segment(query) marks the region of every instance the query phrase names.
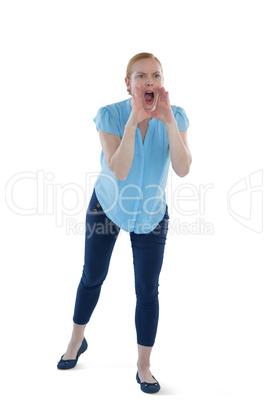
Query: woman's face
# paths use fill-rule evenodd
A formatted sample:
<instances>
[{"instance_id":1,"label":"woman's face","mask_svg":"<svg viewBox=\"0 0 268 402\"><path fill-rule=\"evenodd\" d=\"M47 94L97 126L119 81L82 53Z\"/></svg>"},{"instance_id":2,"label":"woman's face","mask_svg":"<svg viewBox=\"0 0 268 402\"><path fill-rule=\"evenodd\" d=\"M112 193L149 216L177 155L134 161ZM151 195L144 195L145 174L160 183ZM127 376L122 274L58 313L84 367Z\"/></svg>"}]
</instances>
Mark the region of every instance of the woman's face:
<instances>
[{"instance_id":1,"label":"woman's face","mask_svg":"<svg viewBox=\"0 0 268 402\"><path fill-rule=\"evenodd\" d=\"M162 87L164 83L163 75L161 71L161 67L157 61L153 59L143 59L134 63L132 69L132 73L130 79L124 78L128 89L130 89L131 93L135 93L135 86L141 85L142 98L143 104L144 109L149 111L153 109L157 100L158 94L157 87Z\"/></svg>"}]
</instances>

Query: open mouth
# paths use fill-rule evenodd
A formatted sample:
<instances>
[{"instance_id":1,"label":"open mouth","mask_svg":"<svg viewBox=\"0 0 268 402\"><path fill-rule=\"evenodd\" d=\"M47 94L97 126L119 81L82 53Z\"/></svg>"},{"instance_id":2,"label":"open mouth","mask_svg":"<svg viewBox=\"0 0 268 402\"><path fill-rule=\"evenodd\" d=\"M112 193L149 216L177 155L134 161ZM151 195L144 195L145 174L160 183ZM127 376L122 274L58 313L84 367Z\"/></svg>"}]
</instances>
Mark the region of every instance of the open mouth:
<instances>
[{"instance_id":1,"label":"open mouth","mask_svg":"<svg viewBox=\"0 0 268 402\"><path fill-rule=\"evenodd\" d=\"M154 92L152 91L146 91L144 95L145 102L149 105L152 105L154 102Z\"/></svg>"}]
</instances>

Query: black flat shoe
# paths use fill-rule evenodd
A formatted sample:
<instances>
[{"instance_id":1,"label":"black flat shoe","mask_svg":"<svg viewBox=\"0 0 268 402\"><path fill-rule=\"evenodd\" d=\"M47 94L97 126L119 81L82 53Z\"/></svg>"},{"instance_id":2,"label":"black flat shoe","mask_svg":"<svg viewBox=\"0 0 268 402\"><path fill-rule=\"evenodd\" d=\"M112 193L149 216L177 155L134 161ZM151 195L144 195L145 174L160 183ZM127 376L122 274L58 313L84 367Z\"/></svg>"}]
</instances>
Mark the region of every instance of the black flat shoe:
<instances>
[{"instance_id":1,"label":"black flat shoe","mask_svg":"<svg viewBox=\"0 0 268 402\"><path fill-rule=\"evenodd\" d=\"M137 371L136 378L137 381L140 385L140 387L143 392L148 393L155 393L159 391L160 389L160 385L158 381L153 377L156 382L154 383L141 382L138 375L138 373Z\"/></svg>"},{"instance_id":2,"label":"black flat shoe","mask_svg":"<svg viewBox=\"0 0 268 402\"><path fill-rule=\"evenodd\" d=\"M60 369L66 370L67 369L71 369L75 367L77 363L79 356L87 350L88 345L86 339L84 338L81 346L79 350L78 351L76 359L63 360L62 357L65 355L62 355L61 359L58 363L57 368Z\"/></svg>"}]
</instances>

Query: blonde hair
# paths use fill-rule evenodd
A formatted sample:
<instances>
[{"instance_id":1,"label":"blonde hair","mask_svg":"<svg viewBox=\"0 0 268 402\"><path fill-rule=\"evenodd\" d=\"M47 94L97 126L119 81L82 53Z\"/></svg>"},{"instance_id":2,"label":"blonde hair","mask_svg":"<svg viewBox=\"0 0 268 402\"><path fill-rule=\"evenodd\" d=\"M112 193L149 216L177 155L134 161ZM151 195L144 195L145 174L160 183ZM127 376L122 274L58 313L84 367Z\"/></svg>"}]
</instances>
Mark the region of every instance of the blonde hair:
<instances>
[{"instance_id":1,"label":"blonde hair","mask_svg":"<svg viewBox=\"0 0 268 402\"><path fill-rule=\"evenodd\" d=\"M161 63L156 56L155 57L152 53L148 53L145 52L137 54L130 59L127 66L126 75L127 78L130 79L131 75L133 71L132 71L134 63L140 60L145 59L153 59L158 62L161 68L161 72L163 73L163 69ZM127 91L131 96L131 92L130 89L127 89Z\"/></svg>"}]
</instances>

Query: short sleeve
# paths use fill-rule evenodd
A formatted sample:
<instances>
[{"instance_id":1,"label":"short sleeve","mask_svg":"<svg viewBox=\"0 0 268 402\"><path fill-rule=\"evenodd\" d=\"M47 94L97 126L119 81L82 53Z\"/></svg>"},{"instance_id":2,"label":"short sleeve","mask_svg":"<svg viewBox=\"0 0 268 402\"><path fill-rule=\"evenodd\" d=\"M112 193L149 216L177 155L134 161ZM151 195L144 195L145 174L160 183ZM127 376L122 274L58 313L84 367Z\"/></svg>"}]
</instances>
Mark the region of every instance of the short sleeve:
<instances>
[{"instance_id":1,"label":"short sleeve","mask_svg":"<svg viewBox=\"0 0 268 402\"><path fill-rule=\"evenodd\" d=\"M176 120L178 127L178 128L180 132L188 129L189 125L189 121L184 109L180 107L174 106L173 109L174 116Z\"/></svg>"},{"instance_id":2,"label":"short sleeve","mask_svg":"<svg viewBox=\"0 0 268 402\"><path fill-rule=\"evenodd\" d=\"M120 136L120 133L118 124L115 117L112 112L108 107L104 107L100 108L96 116L93 120L95 122L97 131L100 129L101 130L108 133L115 135Z\"/></svg>"}]
</instances>

